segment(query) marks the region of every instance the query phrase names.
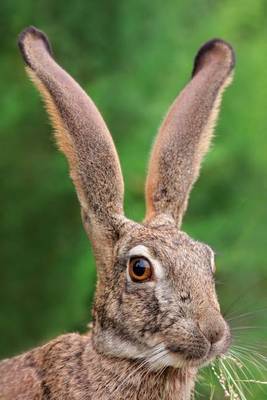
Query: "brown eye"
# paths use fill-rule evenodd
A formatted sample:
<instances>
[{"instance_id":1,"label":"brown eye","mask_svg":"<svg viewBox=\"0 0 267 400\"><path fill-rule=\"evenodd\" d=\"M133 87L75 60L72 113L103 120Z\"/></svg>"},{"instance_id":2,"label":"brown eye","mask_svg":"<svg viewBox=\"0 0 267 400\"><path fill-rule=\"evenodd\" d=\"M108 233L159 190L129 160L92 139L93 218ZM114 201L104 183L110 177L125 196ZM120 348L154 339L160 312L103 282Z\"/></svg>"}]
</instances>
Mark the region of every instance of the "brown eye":
<instances>
[{"instance_id":1,"label":"brown eye","mask_svg":"<svg viewBox=\"0 0 267 400\"><path fill-rule=\"evenodd\" d=\"M130 259L129 264L129 274L131 278L134 282L142 282L146 281L150 279L152 275L152 267L150 263L146 258L140 257L134 257Z\"/></svg>"}]
</instances>

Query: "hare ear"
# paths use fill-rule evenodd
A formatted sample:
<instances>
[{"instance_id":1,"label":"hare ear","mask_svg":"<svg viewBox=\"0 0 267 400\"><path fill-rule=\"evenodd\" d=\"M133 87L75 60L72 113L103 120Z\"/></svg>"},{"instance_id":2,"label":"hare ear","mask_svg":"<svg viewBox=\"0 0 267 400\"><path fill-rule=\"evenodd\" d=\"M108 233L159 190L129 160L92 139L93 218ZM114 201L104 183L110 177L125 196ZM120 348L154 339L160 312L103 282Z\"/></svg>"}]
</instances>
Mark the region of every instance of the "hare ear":
<instances>
[{"instance_id":1,"label":"hare ear","mask_svg":"<svg viewBox=\"0 0 267 400\"><path fill-rule=\"evenodd\" d=\"M67 158L70 166L70 174L75 186L82 210L83 219L93 242L96 251L99 255L108 244L112 244L112 236L117 237L116 230L119 226L123 212L123 180L117 154L110 134L98 110L92 101L70 75L65 72L53 59L50 45L45 34L33 27L29 27L19 35L19 47L27 66L26 69L31 79L41 94L45 102L47 110L53 124L58 145Z\"/></svg>"},{"instance_id":2,"label":"hare ear","mask_svg":"<svg viewBox=\"0 0 267 400\"><path fill-rule=\"evenodd\" d=\"M230 45L219 39L215 39L202 46L196 56L191 80L173 103L161 127L152 152L146 185L146 193L147 211L146 220L149 221L159 214L167 214L174 219L179 228L183 215L186 209L189 195L192 187L198 177L202 159L209 147L221 100L222 92L230 82L234 63L234 52Z\"/></svg>"}]
</instances>

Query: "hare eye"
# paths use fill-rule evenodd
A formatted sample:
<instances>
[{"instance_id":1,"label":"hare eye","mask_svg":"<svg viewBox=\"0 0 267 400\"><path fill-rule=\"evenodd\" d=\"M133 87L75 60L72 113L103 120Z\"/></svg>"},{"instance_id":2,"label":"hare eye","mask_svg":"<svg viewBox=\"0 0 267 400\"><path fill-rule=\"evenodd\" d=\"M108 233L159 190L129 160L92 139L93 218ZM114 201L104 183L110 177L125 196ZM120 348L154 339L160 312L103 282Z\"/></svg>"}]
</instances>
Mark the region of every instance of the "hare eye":
<instances>
[{"instance_id":1,"label":"hare eye","mask_svg":"<svg viewBox=\"0 0 267 400\"><path fill-rule=\"evenodd\" d=\"M146 258L142 257L134 257L130 259L128 268L130 277L134 282L142 282L146 281L150 279L152 275L152 267L150 263Z\"/></svg>"}]
</instances>

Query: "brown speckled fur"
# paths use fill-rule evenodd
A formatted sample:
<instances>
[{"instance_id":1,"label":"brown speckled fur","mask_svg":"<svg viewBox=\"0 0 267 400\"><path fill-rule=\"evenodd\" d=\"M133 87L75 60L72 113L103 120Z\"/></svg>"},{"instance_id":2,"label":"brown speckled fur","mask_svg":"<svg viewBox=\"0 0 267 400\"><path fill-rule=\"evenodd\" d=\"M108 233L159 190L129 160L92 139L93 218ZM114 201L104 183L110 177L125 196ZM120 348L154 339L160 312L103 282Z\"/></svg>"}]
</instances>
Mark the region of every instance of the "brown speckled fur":
<instances>
[{"instance_id":1,"label":"brown speckled fur","mask_svg":"<svg viewBox=\"0 0 267 400\"><path fill-rule=\"evenodd\" d=\"M51 47L46 36L32 26L20 34L19 45L31 79L43 97L54 128L58 145L68 159L71 175L80 202L84 227L92 243L97 264L98 278L93 315L92 330L86 335L70 334L61 336L46 344L17 357L2 361L0 365L0 400L69 400L124 400L190 400L198 368L227 351L230 343L229 329L221 314L215 291L213 272L213 252L209 246L194 240L179 230L192 186L198 177L201 161L208 149L217 115L222 92L229 82L234 64L233 49L219 38L206 43L197 54L191 80L173 104L161 127L152 152L146 186L147 213L145 223L136 223L123 216L123 180L117 154L110 134L100 114L92 101L79 86L53 59ZM152 277L148 282L136 283L129 278L128 263L133 251L139 251L138 256L147 258L154 269Z\"/></svg>"},{"instance_id":2,"label":"brown speckled fur","mask_svg":"<svg viewBox=\"0 0 267 400\"><path fill-rule=\"evenodd\" d=\"M130 375L137 368L133 361L116 359L109 357L103 357L93 350L91 343L91 335L82 336L77 334L68 334L60 337L43 346L33 350L21 356L0 363L1 400L8 399L26 400L31 399L37 400L42 399L72 400L79 399L98 399L105 400L114 399L121 400L130 399L137 400L146 398L155 400L170 399L172 391L187 393L188 389L185 385L186 381L194 377L194 371L186 374L169 368L160 378L158 373L152 371L148 374L144 367L136 374ZM140 379L142 375L146 375L144 380ZM125 380L127 385L122 385ZM169 383L167 387L166 383L167 379ZM9 373L5 374L7 369Z\"/></svg>"}]
</instances>

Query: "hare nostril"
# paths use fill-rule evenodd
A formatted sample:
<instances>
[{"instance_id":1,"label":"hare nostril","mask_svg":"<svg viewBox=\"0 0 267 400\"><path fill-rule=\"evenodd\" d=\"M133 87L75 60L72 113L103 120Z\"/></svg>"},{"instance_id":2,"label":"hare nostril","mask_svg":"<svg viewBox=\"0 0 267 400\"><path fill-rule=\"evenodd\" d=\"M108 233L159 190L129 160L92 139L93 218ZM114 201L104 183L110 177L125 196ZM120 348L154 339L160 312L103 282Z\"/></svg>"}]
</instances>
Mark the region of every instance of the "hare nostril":
<instances>
[{"instance_id":1,"label":"hare nostril","mask_svg":"<svg viewBox=\"0 0 267 400\"><path fill-rule=\"evenodd\" d=\"M219 319L211 321L210 319L206 320L203 321L203 320L198 323L198 326L202 333L210 343L212 345L216 344L217 343L222 339L224 338L227 332L227 327L223 319L219 317Z\"/></svg>"},{"instance_id":2,"label":"hare nostril","mask_svg":"<svg viewBox=\"0 0 267 400\"><path fill-rule=\"evenodd\" d=\"M216 330L215 328L215 330L211 332L209 336L209 340L211 344L214 344L218 342L222 339L224 335L225 329L218 329Z\"/></svg>"}]
</instances>

